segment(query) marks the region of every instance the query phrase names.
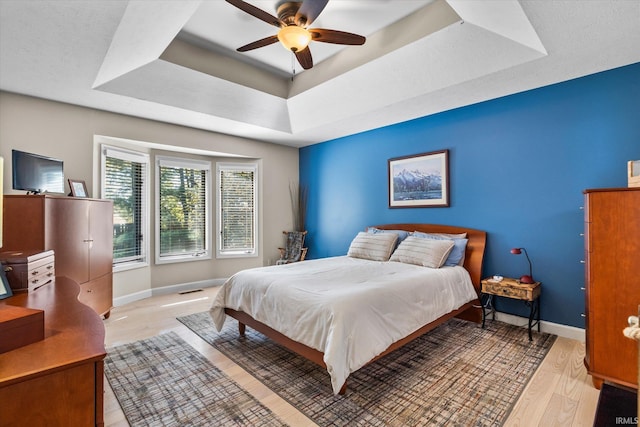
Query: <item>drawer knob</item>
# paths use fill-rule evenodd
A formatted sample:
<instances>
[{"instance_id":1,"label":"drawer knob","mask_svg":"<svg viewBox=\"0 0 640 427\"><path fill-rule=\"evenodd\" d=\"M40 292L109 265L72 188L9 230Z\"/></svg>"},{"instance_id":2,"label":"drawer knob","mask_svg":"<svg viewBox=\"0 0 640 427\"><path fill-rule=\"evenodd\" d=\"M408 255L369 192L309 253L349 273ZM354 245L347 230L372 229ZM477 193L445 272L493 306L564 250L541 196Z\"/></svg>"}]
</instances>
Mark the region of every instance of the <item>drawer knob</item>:
<instances>
[{"instance_id":1,"label":"drawer knob","mask_svg":"<svg viewBox=\"0 0 640 427\"><path fill-rule=\"evenodd\" d=\"M584 287L579 288L583 291L584 291L587 289Z\"/></svg>"},{"instance_id":2,"label":"drawer knob","mask_svg":"<svg viewBox=\"0 0 640 427\"><path fill-rule=\"evenodd\" d=\"M586 318L586 315L583 313L581 313L581 317Z\"/></svg>"},{"instance_id":3,"label":"drawer knob","mask_svg":"<svg viewBox=\"0 0 640 427\"><path fill-rule=\"evenodd\" d=\"M585 261L584 260L580 260L581 265L582 264L585 264Z\"/></svg>"},{"instance_id":4,"label":"drawer knob","mask_svg":"<svg viewBox=\"0 0 640 427\"><path fill-rule=\"evenodd\" d=\"M39 271L37 270L35 270L30 273L34 276L35 276L39 274Z\"/></svg>"},{"instance_id":5,"label":"drawer knob","mask_svg":"<svg viewBox=\"0 0 640 427\"><path fill-rule=\"evenodd\" d=\"M49 269L49 270L53 268L53 265L49 265L45 268Z\"/></svg>"}]
</instances>

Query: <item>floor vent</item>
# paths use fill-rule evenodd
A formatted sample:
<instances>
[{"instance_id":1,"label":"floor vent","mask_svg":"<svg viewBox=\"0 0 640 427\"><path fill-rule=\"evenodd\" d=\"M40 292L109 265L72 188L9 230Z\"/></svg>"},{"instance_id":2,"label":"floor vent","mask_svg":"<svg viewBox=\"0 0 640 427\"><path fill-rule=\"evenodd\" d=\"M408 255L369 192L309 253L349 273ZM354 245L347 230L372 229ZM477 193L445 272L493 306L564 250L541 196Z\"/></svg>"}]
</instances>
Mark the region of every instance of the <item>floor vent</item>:
<instances>
[{"instance_id":1,"label":"floor vent","mask_svg":"<svg viewBox=\"0 0 640 427\"><path fill-rule=\"evenodd\" d=\"M195 290L190 290L179 292L179 295L183 295L192 293L196 292L200 292L204 290L202 289L193 289Z\"/></svg>"}]
</instances>

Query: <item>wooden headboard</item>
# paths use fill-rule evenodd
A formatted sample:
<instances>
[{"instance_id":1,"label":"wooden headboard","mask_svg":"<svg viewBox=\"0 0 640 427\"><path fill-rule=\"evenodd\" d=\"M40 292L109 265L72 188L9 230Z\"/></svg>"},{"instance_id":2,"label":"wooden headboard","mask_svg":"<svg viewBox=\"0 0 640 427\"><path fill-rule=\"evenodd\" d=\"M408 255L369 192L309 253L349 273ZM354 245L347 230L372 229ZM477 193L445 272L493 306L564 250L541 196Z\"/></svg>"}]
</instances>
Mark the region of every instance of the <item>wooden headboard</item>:
<instances>
[{"instance_id":1,"label":"wooden headboard","mask_svg":"<svg viewBox=\"0 0 640 427\"><path fill-rule=\"evenodd\" d=\"M432 224L423 224L417 223L415 224L391 224L377 225L371 226L379 229L396 230L403 230L411 232L416 231L427 233L448 233L452 234L467 233L468 242L465 255L464 267L470 274L474 286L479 294L481 284L482 268L486 242L486 232L479 230L455 226Z\"/></svg>"}]
</instances>

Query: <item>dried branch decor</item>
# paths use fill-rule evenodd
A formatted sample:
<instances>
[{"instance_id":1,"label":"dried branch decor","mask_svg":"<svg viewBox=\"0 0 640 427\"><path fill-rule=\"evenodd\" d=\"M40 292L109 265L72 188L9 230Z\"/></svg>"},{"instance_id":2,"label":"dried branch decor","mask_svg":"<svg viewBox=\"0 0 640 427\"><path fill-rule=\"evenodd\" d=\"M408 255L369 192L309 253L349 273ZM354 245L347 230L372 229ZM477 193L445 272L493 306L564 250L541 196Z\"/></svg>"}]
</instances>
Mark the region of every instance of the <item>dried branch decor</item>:
<instances>
[{"instance_id":1,"label":"dried branch decor","mask_svg":"<svg viewBox=\"0 0 640 427\"><path fill-rule=\"evenodd\" d=\"M305 231L306 214L308 193L308 189L306 186L302 186L292 181L289 186L290 192L294 225L294 231Z\"/></svg>"}]
</instances>

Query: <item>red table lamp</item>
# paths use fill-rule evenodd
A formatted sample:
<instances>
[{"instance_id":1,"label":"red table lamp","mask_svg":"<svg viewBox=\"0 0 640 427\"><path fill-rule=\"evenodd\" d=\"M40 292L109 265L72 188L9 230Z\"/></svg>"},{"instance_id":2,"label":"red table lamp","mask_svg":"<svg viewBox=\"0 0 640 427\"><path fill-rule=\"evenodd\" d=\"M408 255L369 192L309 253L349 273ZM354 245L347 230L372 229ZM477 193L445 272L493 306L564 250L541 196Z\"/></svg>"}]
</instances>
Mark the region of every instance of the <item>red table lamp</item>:
<instances>
[{"instance_id":1,"label":"red table lamp","mask_svg":"<svg viewBox=\"0 0 640 427\"><path fill-rule=\"evenodd\" d=\"M531 284L535 283L532 276L532 265L527 252L525 248L514 248L509 251L513 254L519 255L520 254L524 251L524 253L528 261L529 265L529 275L524 275L520 277L519 282L527 284Z\"/></svg>"}]
</instances>

